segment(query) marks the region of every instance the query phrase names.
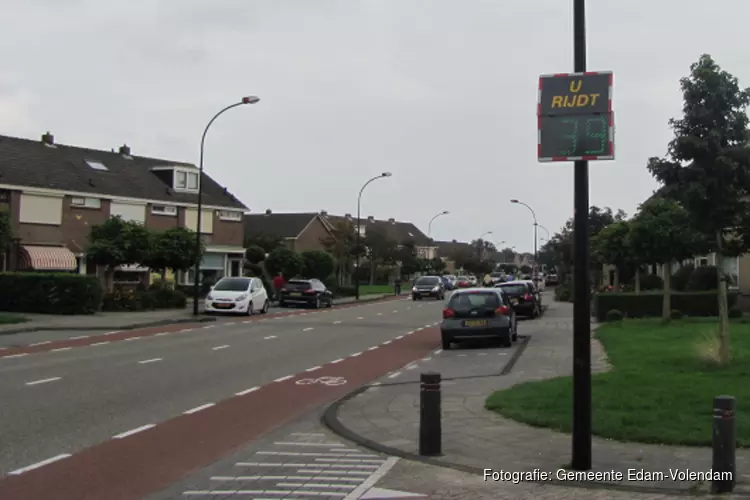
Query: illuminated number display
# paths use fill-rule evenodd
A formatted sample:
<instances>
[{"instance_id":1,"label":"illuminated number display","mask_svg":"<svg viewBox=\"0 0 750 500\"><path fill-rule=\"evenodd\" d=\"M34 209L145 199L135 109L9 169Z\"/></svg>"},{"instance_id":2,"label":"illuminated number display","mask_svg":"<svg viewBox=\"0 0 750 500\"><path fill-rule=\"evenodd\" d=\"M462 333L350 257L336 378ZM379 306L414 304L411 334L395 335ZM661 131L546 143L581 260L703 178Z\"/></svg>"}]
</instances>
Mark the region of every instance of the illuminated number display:
<instances>
[{"instance_id":1,"label":"illuminated number display","mask_svg":"<svg viewBox=\"0 0 750 500\"><path fill-rule=\"evenodd\" d=\"M609 157L613 156L612 146L613 140L609 113L599 115L569 115L547 116L541 117L540 130L540 146L539 157L547 159L566 157L582 157L586 156Z\"/></svg>"}]
</instances>

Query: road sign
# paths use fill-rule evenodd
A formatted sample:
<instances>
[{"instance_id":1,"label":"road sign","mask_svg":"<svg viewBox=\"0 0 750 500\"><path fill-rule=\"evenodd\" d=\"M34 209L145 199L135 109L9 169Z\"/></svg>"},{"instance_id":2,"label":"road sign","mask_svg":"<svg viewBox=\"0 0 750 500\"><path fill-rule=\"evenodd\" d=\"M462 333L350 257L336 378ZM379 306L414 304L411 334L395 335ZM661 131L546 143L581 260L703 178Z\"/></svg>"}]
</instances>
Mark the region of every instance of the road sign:
<instances>
[{"instance_id":1,"label":"road sign","mask_svg":"<svg viewBox=\"0 0 750 500\"><path fill-rule=\"evenodd\" d=\"M613 74L609 72L544 75L539 78L539 91L537 111L538 119L538 162L587 160L614 160L614 113L612 109L612 90Z\"/></svg>"}]
</instances>

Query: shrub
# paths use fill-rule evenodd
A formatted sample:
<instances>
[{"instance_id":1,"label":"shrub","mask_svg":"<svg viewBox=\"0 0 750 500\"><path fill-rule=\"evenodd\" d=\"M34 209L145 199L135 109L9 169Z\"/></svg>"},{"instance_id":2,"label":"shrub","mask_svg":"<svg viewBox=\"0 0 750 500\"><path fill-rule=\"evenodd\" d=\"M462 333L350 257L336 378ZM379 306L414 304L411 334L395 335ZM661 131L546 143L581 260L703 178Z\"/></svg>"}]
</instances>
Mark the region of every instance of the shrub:
<instances>
[{"instance_id":1,"label":"shrub","mask_svg":"<svg viewBox=\"0 0 750 500\"><path fill-rule=\"evenodd\" d=\"M246 250L245 255L245 259L251 264L257 264L261 262L266 258L266 254L265 250L261 247L257 245L250 245Z\"/></svg>"},{"instance_id":2,"label":"shrub","mask_svg":"<svg viewBox=\"0 0 750 500\"><path fill-rule=\"evenodd\" d=\"M623 320L623 314L620 310L612 309L607 311L605 315L605 321L610 322L620 321Z\"/></svg>"},{"instance_id":3,"label":"shrub","mask_svg":"<svg viewBox=\"0 0 750 500\"><path fill-rule=\"evenodd\" d=\"M572 299L572 285L565 283L567 284L562 284L557 286L554 290L555 300L563 302L570 302Z\"/></svg>"},{"instance_id":4,"label":"shrub","mask_svg":"<svg viewBox=\"0 0 750 500\"><path fill-rule=\"evenodd\" d=\"M678 320L683 318L684 314L681 310L677 309L672 309L670 312L670 318L674 320Z\"/></svg>"},{"instance_id":5,"label":"shrub","mask_svg":"<svg viewBox=\"0 0 750 500\"><path fill-rule=\"evenodd\" d=\"M660 276L653 274L641 274L640 279L640 286L642 291L663 290L664 285L663 280Z\"/></svg>"},{"instance_id":6,"label":"shrub","mask_svg":"<svg viewBox=\"0 0 750 500\"><path fill-rule=\"evenodd\" d=\"M736 319L736 318L740 318L744 315L743 314L741 310L735 307L729 309L728 313L728 317Z\"/></svg>"},{"instance_id":7,"label":"shrub","mask_svg":"<svg viewBox=\"0 0 750 500\"><path fill-rule=\"evenodd\" d=\"M68 273L0 273L0 310L10 312L40 313L53 314L92 314L99 310L102 298L102 290L97 277Z\"/></svg>"},{"instance_id":8,"label":"shrub","mask_svg":"<svg viewBox=\"0 0 750 500\"><path fill-rule=\"evenodd\" d=\"M302 273L305 278L313 278L321 280L325 279L333 273L335 266L334 258L328 252L317 250L313 250L309 251L305 251L300 254L302 261Z\"/></svg>"},{"instance_id":9,"label":"shrub","mask_svg":"<svg viewBox=\"0 0 750 500\"><path fill-rule=\"evenodd\" d=\"M671 286L673 290L678 291L686 291L687 289L689 280L692 274L695 269L695 266L691 264L682 267L673 273L671 277Z\"/></svg>"},{"instance_id":10,"label":"shrub","mask_svg":"<svg viewBox=\"0 0 750 500\"><path fill-rule=\"evenodd\" d=\"M298 276L302 269L303 262L301 256L290 249L283 247L279 247L269 253L265 261L265 269L272 275L276 275L281 272L286 280L292 279Z\"/></svg>"},{"instance_id":11,"label":"shrub","mask_svg":"<svg viewBox=\"0 0 750 500\"><path fill-rule=\"evenodd\" d=\"M172 290L168 288L161 287L144 291L135 291L128 293L113 292L105 295L102 306L102 311L137 311L163 309L178 309L185 308L187 304L187 296L182 292L178 290Z\"/></svg>"},{"instance_id":12,"label":"shrub","mask_svg":"<svg viewBox=\"0 0 750 500\"><path fill-rule=\"evenodd\" d=\"M650 317L658 317L662 315L663 299L663 292L643 292L638 294L634 293L611 293L597 294L594 298L595 302L594 309L598 321L604 321L604 312L614 309L621 311L629 318ZM701 317L718 315L717 291L705 291L703 292L672 292L671 297L672 308L682 310L686 315ZM737 300L738 294L733 292L728 292L728 304L730 308L734 306Z\"/></svg>"},{"instance_id":13,"label":"shrub","mask_svg":"<svg viewBox=\"0 0 750 500\"><path fill-rule=\"evenodd\" d=\"M690 276L687 286L687 290L694 291L701 291L716 290L718 287L718 283L717 268L714 266L701 266L694 269Z\"/></svg>"}]
</instances>

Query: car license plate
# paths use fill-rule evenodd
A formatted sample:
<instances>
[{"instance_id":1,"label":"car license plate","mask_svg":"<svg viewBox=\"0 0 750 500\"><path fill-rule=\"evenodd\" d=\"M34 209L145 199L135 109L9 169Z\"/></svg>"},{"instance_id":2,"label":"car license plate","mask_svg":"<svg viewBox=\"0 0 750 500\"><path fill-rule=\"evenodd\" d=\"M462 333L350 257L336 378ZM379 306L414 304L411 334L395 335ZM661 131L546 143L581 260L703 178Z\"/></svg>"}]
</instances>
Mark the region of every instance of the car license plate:
<instances>
[{"instance_id":1,"label":"car license plate","mask_svg":"<svg viewBox=\"0 0 750 500\"><path fill-rule=\"evenodd\" d=\"M464 322L464 326L469 327L487 326L487 320L470 320Z\"/></svg>"},{"instance_id":2,"label":"car license plate","mask_svg":"<svg viewBox=\"0 0 750 500\"><path fill-rule=\"evenodd\" d=\"M231 308L232 306L232 304L224 303L215 303L214 306L216 308L222 309Z\"/></svg>"},{"instance_id":3,"label":"car license plate","mask_svg":"<svg viewBox=\"0 0 750 500\"><path fill-rule=\"evenodd\" d=\"M298 292L293 292L288 295L292 296L301 296L302 294Z\"/></svg>"}]
</instances>

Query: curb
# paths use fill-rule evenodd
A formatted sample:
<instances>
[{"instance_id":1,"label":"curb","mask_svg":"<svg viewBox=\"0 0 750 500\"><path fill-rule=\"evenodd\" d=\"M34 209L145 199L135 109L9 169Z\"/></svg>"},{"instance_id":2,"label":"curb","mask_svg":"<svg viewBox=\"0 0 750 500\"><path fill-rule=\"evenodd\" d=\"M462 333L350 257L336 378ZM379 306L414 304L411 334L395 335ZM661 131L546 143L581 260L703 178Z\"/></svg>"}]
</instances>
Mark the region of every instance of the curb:
<instances>
[{"instance_id":1,"label":"curb","mask_svg":"<svg viewBox=\"0 0 750 500\"><path fill-rule=\"evenodd\" d=\"M371 388L369 383L354 390L327 406L321 417L322 424L335 434L358 445L378 453L428 465L451 469L473 475L483 476L484 469L421 455L385 445L363 436L345 426L338 418L340 408L348 402ZM649 494L668 494L680 496L710 496L710 492L701 492L690 489L670 488L665 488L604 482L561 481L554 479L546 481L527 481L541 485L547 485L590 490L608 490ZM532 336L528 336L525 343L520 346L499 375L506 375L510 373L530 342ZM737 496L749 496L745 493L734 492Z\"/></svg>"},{"instance_id":2,"label":"curb","mask_svg":"<svg viewBox=\"0 0 750 500\"><path fill-rule=\"evenodd\" d=\"M42 326L3 330L0 330L0 336L43 331L57 331L80 330L95 331L132 330L136 329L187 323L198 323L215 322L217 318L213 317L201 317L197 318L172 319L138 323L131 324L127 325L102 327L103 326L94 326L72 325L63 327L53 326Z\"/></svg>"}]
</instances>

